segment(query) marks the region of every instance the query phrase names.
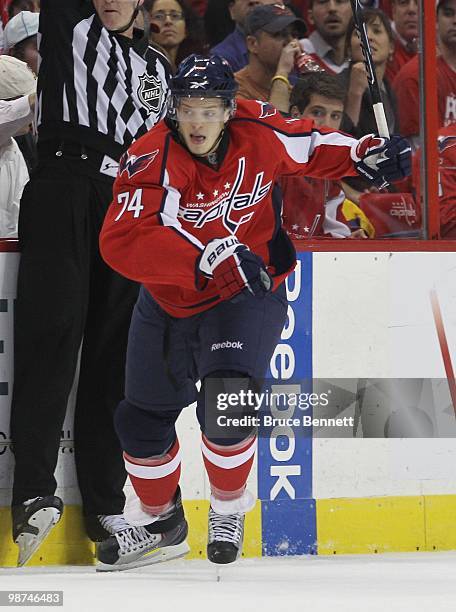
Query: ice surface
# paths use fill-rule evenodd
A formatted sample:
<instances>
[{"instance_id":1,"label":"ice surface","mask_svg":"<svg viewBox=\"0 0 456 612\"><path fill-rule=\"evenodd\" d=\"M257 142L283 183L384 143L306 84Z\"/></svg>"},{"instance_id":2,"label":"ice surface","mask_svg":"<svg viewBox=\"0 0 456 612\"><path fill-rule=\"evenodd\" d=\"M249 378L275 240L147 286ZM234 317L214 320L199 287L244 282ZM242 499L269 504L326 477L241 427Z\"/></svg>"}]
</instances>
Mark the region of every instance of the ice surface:
<instances>
[{"instance_id":1,"label":"ice surface","mask_svg":"<svg viewBox=\"0 0 456 612\"><path fill-rule=\"evenodd\" d=\"M216 567L203 560L181 560L125 572L102 574L88 567L0 569L0 590L64 590L64 611L92 612L96 610L102 612L187 612L283 612L361 612L392 611L435 612L456 610L456 552L377 554L376 555L316 556L309 557L248 559L220 569L221 579L218 583ZM58 610L63 608L45 608Z\"/></svg>"}]
</instances>

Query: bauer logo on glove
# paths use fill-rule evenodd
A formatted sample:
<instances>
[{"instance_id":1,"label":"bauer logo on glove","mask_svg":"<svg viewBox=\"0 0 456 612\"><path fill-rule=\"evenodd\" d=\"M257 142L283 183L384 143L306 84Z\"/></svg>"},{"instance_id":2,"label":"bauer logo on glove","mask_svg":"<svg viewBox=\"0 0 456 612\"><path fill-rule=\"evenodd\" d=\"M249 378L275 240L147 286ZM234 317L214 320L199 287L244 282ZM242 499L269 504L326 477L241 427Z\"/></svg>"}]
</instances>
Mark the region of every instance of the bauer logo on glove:
<instances>
[{"instance_id":1,"label":"bauer logo on glove","mask_svg":"<svg viewBox=\"0 0 456 612\"><path fill-rule=\"evenodd\" d=\"M258 297L264 297L272 288L272 280L261 258L250 251L247 246L239 242L234 236L224 238L218 238L209 242L200 257L198 265L198 271L206 277L214 280L222 299L229 300L246 291Z\"/></svg>"},{"instance_id":2,"label":"bauer logo on glove","mask_svg":"<svg viewBox=\"0 0 456 612\"><path fill-rule=\"evenodd\" d=\"M389 139L370 134L363 137L354 145L351 151L351 155L358 173L380 187L387 183L403 179L411 174L411 146L407 139L397 135L393 136Z\"/></svg>"}]
</instances>

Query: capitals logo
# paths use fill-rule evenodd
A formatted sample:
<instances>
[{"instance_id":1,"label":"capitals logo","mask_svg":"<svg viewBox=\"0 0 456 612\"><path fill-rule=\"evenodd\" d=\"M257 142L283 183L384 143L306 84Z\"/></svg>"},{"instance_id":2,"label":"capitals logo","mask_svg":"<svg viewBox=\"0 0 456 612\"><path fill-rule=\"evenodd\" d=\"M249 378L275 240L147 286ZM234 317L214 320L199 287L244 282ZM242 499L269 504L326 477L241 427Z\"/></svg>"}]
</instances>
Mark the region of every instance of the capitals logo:
<instances>
[{"instance_id":1,"label":"capitals logo","mask_svg":"<svg viewBox=\"0 0 456 612\"><path fill-rule=\"evenodd\" d=\"M264 102L257 100L257 101L260 105L260 111L259 118L262 119L276 115L277 112L276 108L269 103L268 102Z\"/></svg>"},{"instance_id":2,"label":"capitals logo","mask_svg":"<svg viewBox=\"0 0 456 612\"><path fill-rule=\"evenodd\" d=\"M224 226L231 234L235 234L241 225L250 221L254 214L253 208L266 197L272 185L272 181L264 182L264 172L259 172L255 177L252 191L243 193L240 190L245 174L246 161L244 156L238 159L238 167L237 174L230 192L209 209L197 208L187 208L180 206L178 214L179 217L192 224L198 229L211 222L217 219L221 219Z\"/></svg>"},{"instance_id":3,"label":"capitals logo","mask_svg":"<svg viewBox=\"0 0 456 612\"><path fill-rule=\"evenodd\" d=\"M121 176L125 172L127 172L130 179L137 174L147 169L157 156L159 152L159 148L155 151L138 156L132 155L126 153L120 158L118 176Z\"/></svg>"}]
</instances>

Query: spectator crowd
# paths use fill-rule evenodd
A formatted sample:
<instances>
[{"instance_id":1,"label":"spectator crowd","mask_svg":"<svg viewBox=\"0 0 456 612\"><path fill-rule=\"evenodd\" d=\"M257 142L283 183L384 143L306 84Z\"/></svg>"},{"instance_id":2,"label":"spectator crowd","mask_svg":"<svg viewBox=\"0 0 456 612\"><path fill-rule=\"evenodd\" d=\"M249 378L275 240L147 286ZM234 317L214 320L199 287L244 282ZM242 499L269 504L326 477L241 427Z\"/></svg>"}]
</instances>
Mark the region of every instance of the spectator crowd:
<instances>
[{"instance_id":1,"label":"spectator crowd","mask_svg":"<svg viewBox=\"0 0 456 612\"><path fill-rule=\"evenodd\" d=\"M357 137L377 131L361 50L353 22L350 0L265 0L144 0L150 45L164 52L173 70L191 53L215 53L228 60L239 84L238 97L259 100L270 104L290 118L299 109L300 116L310 114L318 125L329 125ZM38 71L37 37L39 24L40 0L1 0L0 48L3 55L0 62L0 171L2 177L0 234L5 237L15 236L21 193L36 162L36 135L29 115L34 109L34 98L30 96L30 74L23 72L28 68L35 76ZM284 223L293 238L346 237L420 236L419 173L415 173L414 181L385 187L379 194L360 179L350 179L335 186L321 181L302 182L306 204L296 190L282 187ZM419 47L418 0L365 0L364 17L390 133L399 133L411 139L415 150L419 150ZM438 38L437 59L438 109L441 140L452 136L456 117L456 0L436 0ZM454 169L447 159L448 146L440 146L440 181L442 216L441 237L453 237L451 225L444 220L452 217L452 197L443 186L451 183L444 175ZM135 27L145 29L144 17L137 16ZM362 209L367 206L374 218L369 221ZM16 83L14 96L10 90L12 80ZM19 61L10 63L8 57Z\"/></svg>"}]
</instances>

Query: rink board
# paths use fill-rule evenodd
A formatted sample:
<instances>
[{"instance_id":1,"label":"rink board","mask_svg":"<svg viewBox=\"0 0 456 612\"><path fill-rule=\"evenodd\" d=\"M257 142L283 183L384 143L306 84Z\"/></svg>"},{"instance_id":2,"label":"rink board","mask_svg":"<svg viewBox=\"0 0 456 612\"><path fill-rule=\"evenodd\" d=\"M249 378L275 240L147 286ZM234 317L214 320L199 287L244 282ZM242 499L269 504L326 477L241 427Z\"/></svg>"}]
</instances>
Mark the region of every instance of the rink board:
<instances>
[{"instance_id":1,"label":"rink board","mask_svg":"<svg viewBox=\"0 0 456 612\"><path fill-rule=\"evenodd\" d=\"M447 432L447 437L424 439L350 439L286 437L275 442L260 440L257 460L248 484L261 498L248 518L244 553L245 557L306 554L373 553L377 552L456 549L456 472L456 442ZM281 370L296 377L344 378L355 377L446 377L429 298L431 288L438 292L450 354L456 346L456 255L452 252L380 252L300 253L298 266L288 285L290 301L289 319L271 366L271 376ZM9 442L9 417L13 359L12 328L18 253L0 253L0 565L14 565L17 553L10 537L9 509L13 458ZM64 517L33 560L32 564L91 564L94 548L84 537L72 453L72 412L70 407L63 429L61 451L56 474L61 495L67 504ZM191 558L205 558L208 487L199 450L199 432L192 407L183 412L179 426L183 455L182 489L190 525ZM455 424L450 410L439 424L441 436ZM277 487L280 472L283 486ZM293 454L286 453L292 443Z\"/></svg>"}]
</instances>

